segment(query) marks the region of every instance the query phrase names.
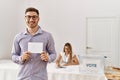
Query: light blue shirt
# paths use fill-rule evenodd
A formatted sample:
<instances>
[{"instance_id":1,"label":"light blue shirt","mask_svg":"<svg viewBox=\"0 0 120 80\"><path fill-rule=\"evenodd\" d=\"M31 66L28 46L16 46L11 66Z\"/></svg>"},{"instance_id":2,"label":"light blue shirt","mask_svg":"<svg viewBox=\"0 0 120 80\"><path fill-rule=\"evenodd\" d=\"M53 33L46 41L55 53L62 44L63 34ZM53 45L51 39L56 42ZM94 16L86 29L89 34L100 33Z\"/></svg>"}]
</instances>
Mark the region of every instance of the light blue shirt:
<instances>
[{"instance_id":1,"label":"light blue shirt","mask_svg":"<svg viewBox=\"0 0 120 80\"><path fill-rule=\"evenodd\" d=\"M55 46L53 38L51 34L43 30L39 27L38 31L34 34L36 35L31 35L27 32L27 28L25 31L26 32L22 32L16 35L14 39L12 51L11 54L12 52L12 60L16 63L20 65L20 69L17 80L48 80L47 73L47 68L46 70L47 64L47 62L46 62L42 60L41 61L40 54L40 53L37 54L31 53L31 55L30 59L24 62L22 62L21 58L21 54L22 56L23 52L28 51L28 42L42 42L43 44L43 51L46 51L48 53L49 57L48 63L49 62L51 62L55 60L56 59L56 55Z\"/></svg>"}]
</instances>

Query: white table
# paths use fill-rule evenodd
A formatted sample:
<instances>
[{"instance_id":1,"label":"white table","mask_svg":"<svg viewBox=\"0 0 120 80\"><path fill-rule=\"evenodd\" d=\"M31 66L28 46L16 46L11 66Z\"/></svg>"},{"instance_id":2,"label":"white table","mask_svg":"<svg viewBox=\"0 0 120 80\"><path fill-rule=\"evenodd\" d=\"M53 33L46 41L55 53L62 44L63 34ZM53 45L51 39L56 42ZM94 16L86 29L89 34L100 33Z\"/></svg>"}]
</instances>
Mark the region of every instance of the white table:
<instances>
[{"instance_id":1,"label":"white table","mask_svg":"<svg viewBox=\"0 0 120 80\"><path fill-rule=\"evenodd\" d=\"M79 66L78 65L68 66L64 68L55 68L55 64L54 63L50 63L50 65L49 63L47 69L48 67L47 71L48 69L48 76L49 80L107 80L104 74L105 73L90 73L80 72L79 70Z\"/></svg>"},{"instance_id":2,"label":"white table","mask_svg":"<svg viewBox=\"0 0 120 80\"><path fill-rule=\"evenodd\" d=\"M49 63L47 67L48 73L48 80L107 80L104 74L101 73L97 74L88 74L80 72L79 71L79 66L69 66L65 68L56 68L54 63L50 63L50 65ZM19 70L18 68L19 66L11 61L12 60L0 60L0 80L16 80L17 74Z\"/></svg>"}]
</instances>

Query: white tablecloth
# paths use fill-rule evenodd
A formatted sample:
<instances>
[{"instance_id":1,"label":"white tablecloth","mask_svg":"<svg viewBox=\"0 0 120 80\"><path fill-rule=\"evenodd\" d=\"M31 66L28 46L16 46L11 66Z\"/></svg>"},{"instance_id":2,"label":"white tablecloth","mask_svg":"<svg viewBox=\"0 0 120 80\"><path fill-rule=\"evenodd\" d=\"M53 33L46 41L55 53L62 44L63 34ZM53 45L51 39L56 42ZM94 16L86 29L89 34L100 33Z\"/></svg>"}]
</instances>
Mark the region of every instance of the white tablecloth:
<instances>
[{"instance_id":1,"label":"white tablecloth","mask_svg":"<svg viewBox=\"0 0 120 80\"><path fill-rule=\"evenodd\" d=\"M99 73L95 74L96 73L92 74L88 74L80 72L79 71L79 66L70 66L63 68L56 68L54 63L50 63L50 65L49 63L47 67L48 73L48 80L107 80L104 74L103 73ZM12 60L0 60L0 80L16 80L17 74L19 70L18 68L19 66L11 61Z\"/></svg>"}]
</instances>

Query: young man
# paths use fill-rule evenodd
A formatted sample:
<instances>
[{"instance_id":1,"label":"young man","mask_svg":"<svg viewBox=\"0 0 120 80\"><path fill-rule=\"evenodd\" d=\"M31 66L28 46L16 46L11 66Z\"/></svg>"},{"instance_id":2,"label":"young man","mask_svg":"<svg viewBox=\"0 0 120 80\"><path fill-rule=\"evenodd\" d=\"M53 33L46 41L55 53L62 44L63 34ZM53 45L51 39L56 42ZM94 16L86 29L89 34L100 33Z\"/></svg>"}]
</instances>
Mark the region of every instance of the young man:
<instances>
[{"instance_id":1,"label":"young man","mask_svg":"<svg viewBox=\"0 0 120 80\"><path fill-rule=\"evenodd\" d=\"M19 72L17 80L48 80L47 73L47 69L46 69L48 61L49 62L51 62L55 60L56 56L56 54L54 42L53 38L51 34L41 29L39 25L38 24L39 20L40 22L39 12L36 8L30 7L31 8L27 8L25 12L25 21L27 25L27 26L24 32L22 32L16 35L14 39L12 51L12 60L16 63L20 65L20 72ZM43 51L39 53L32 53L29 51L28 50L28 43L30 42L33 43L31 42L43 43Z\"/></svg>"}]
</instances>

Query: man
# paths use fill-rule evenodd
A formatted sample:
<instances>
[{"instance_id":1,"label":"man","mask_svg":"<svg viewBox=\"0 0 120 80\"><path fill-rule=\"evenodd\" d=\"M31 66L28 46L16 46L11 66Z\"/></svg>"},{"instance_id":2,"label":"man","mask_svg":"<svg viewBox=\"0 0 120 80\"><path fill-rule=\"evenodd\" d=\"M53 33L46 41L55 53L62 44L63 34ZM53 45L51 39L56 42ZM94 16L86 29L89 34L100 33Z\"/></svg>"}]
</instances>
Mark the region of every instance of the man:
<instances>
[{"instance_id":1,"label":"man","mask_svg":"<svg viewBox=\"0 0 120 80\"><path fill-rule=\"evenodd\" d=\"M25 20L27 25L27 29L26 27L25 31L20 33L15 36L12 50L12 60L16 63L20 65L20 72L19 72L17 80L48 80L47 73L47 69L46 69L48 61L49 62L51 62L55 60L56 56L56 54L54 42L53 38L51 34L41 29L39 25L38 24L39 20L40 20L39 16L39 12L36 8L30 7L31 8L27 8L25 12ZM28 50L28 43L30 42L34 42L43 43L43 51L39 53L32 53L29 51Z\"/></svg>"}]
</instances>

